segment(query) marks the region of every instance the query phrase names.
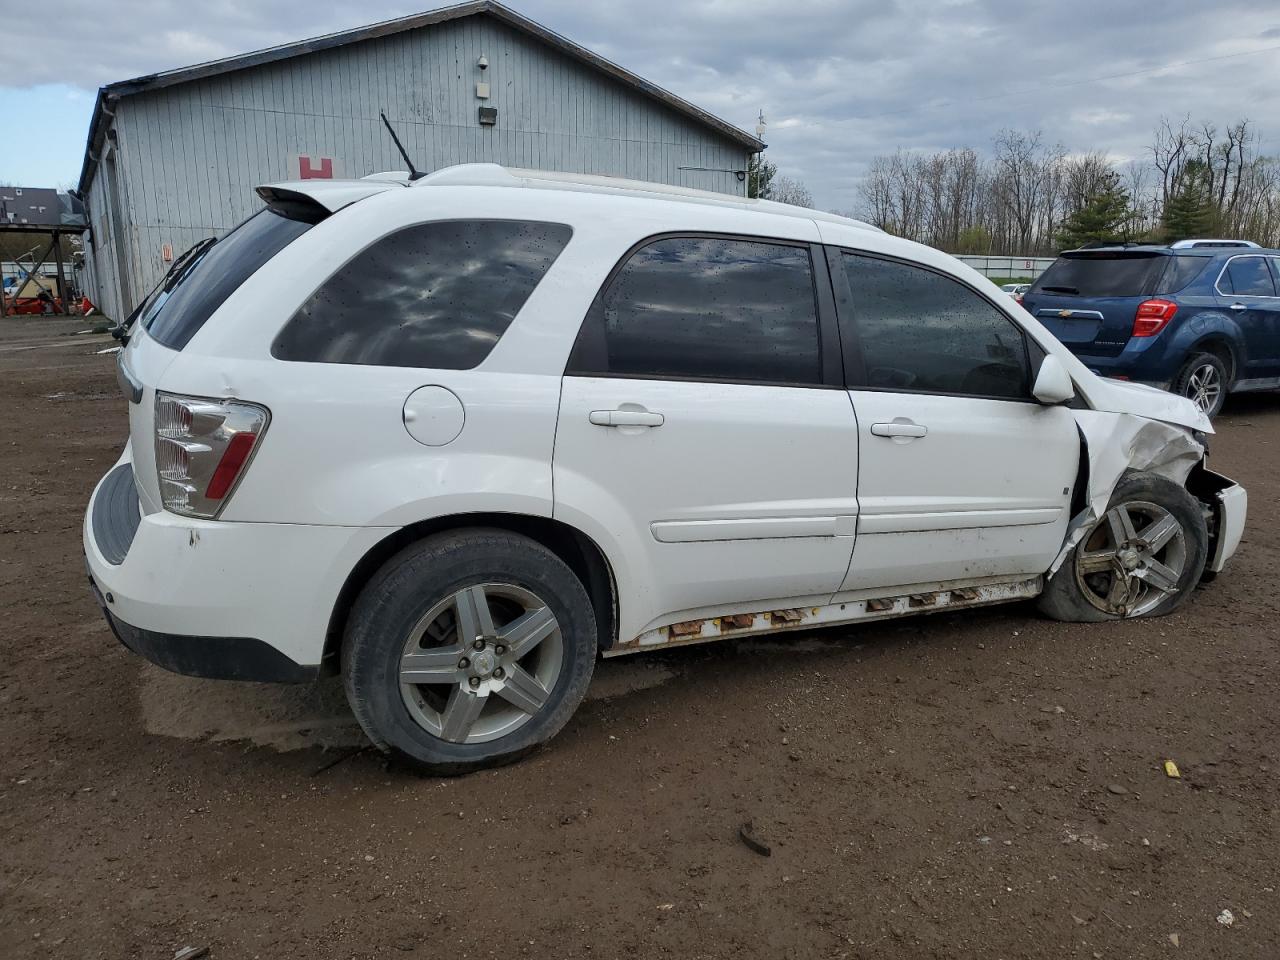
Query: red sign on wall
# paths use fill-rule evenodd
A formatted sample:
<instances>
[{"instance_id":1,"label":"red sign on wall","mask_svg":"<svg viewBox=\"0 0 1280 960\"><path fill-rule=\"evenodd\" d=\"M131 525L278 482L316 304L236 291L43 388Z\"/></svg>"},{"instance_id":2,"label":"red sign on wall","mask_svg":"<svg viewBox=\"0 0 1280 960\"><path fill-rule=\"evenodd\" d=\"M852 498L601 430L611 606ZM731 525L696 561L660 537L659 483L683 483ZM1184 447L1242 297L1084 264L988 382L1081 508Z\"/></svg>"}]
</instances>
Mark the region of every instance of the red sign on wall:
<instances>
[{"instance_id":1,"label":"red sign on wall","mask_svg":"<svg viewBox=\"0 0 1280 960\"><path fill-rule=\"evenodd\" d=\"M328 157L314 158L301 154L298 158L299 164L299 179L333 179L333 159Z\"/></svg>"}]
</instances>

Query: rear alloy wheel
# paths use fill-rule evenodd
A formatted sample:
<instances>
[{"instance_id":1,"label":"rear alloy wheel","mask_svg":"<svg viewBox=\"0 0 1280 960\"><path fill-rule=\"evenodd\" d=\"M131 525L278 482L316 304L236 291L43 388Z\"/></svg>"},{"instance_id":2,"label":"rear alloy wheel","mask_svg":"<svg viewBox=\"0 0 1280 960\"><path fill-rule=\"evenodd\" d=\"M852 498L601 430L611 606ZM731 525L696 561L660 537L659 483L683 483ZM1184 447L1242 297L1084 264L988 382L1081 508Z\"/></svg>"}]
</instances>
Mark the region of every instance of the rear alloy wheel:
<instances>
[{"instance_id":1,"label":"rear alloy wheel","mask_svg":"<svg viewBox=\"0 0 1280 960\"><path fill-rule=\"evenodd\" d=\"M565 562L540 543L506 531L477 529L429 537L392 557L361 592L349 616L342 652L344 681L353 713L374 743L433 773L454 774L512 761L546 741L562 728L583 698L593 671L598 642L592 604L581 582Z\"/></svg>"},{"instance_id":2,"label":"rear alloy wheel","mask_svg":"<svg viewBox=\"0 0 1280 960\"><path fill-rule=\"evenodd\" d=\"M1191 357L1185 365L1174 383L1174 391L1190 399L1210 418L1216 417L1226 399L1228 374L1224 362L1217 355L1202 353Z\"/></svg>"},{"instance_id":3,"label":"rear alloy wheel","mask_svg":"<svg viewBox=\"0 0 1280 960\"><path fill-rule=\"evenodd\" d=\"M483 743L506 736L528 723L545 707L562 671L563 640L558 622L549 607L532 592L510 583L489 583L469 586L435 605L412 630L406 642L399 666L400 691L405 705L415 720L432 734L450 743Z\"/></svg>"},{"instance_id":4,"label":"rear alloy wheel","mask_svg":"<svg viewBox=\"0 0 1280 960\"><path fill-rule=\"evenodd\" d=\"M1207 532L1202 506L1184 487L1157 475L1133 472L1126 474L1116 486L1106 512L1084 535L1049 581L1039 603L1042 612L1058 620L1085 622L1167 615L1187 600L1200 578L1207 558Z\"/></svg>"}]
</instances>

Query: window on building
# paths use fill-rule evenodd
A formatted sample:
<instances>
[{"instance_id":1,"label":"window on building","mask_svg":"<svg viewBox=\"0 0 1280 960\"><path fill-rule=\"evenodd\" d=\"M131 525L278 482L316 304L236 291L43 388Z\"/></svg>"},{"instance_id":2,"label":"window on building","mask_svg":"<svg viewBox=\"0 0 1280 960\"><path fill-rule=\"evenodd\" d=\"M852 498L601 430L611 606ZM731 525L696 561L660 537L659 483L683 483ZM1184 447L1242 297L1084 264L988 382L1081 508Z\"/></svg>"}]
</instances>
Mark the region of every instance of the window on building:
<instances>
[{"instance_id":1,"label":"window on building","mask_svg":"<svg viewBox=\"0 0 1280 960\"><path fill-rule=\"evenodd\" d=\"M689 378L727 382L752 382L807 385L821 383L819 333L812 264L806 246L716 237L669 237L655 240L634 252L598 297L589 313L569 366L569 373L656 378Z\"/></svg>"},{"instance_id":2,"label":"window on building","mask_svg":"<svg viewBox=\"0 0 1280 960\"><path fill-rule=\"evenodd\" d=\"M867 376L863 385L867 388L1023 399L1029 396L1029 369L1024 336L1014 323L983 297L955 280L922 268L866 256L845 254L843 260L853 305L854 330L844 331L860 343Z\"/></svg>"},{"instance_id":3,"label":"window on building","mask_svg":"<svg viewBox=\"0 0 1280 960\"><path fill-rule=\"evenodd\" d=\"M566 225L541 222L478 220L433 222L398 230L369 246L331 276L299 309L276 338L271 353L281 360L444 369L470 369L484 361L570 239L572 230Z\"/></svg>"}]
</instances>

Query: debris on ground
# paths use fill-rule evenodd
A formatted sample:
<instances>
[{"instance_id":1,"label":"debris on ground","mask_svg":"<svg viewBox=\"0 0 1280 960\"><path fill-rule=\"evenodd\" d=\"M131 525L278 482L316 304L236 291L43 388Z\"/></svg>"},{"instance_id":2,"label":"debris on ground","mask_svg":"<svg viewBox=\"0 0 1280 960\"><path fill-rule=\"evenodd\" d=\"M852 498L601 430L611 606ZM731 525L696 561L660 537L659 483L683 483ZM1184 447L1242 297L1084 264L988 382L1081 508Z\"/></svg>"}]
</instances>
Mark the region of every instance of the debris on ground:
<instances>
[{"instance_id":1,"label":"debris on ground","mask_svg":"<svg viewBox=\"0 0 1280 960\"><path fill-rule=\"evenodd\" d=\"M1126 795L1129 793L1128 789L1119 784L1113 783L1107 785L1107 791L1113 795L1122 796Z\"/></svg>"},{"instance_id":2,"label":"debris on ground","mask_svg":"<svg viewBox=\"0 0 1280 960\"><path fill-rule=\"evenodd\" d=\"M1171 778L1180 778L1181 775L1179 769L1174 761L1170 759L1164 760L1163 768L1166 775Z\"/></svg>"},{"instance_id":3,"label":"debris on ground","mask_svg":"<svg viewBox=\"0 0 1280 960\"><path fill-rule=\"evenodd\" d=\"M739 836L742 842L750 849L760 855L767 857L771 856L771 847L758 838L755 834L753 826L753 821L747 821L740 827Z\"/></svg>"},{"instance_id":4,"label":"debris on ground","mask_svg":"<svg viewBox=\"0 0 1280 960\"><path fill-rule=\"evenodd\" d=\"M188 946L177 951L174 956L173 960L198 960L209 956L210 951L209 947L205 946L196 947Z\"/></svg>"},{"instance_id":5,"label":"debris on ground","mask_svg":"<svg viewBox=\"0 0 1280 960\"><path fill-rule=\"evenodd\" d=\"M1168 937L1169 942L1175 947L1180 947L1180 937L1178 933L1174 932L1169 934Z\"/></svg>"},{"instance_id":6,"label":"debris on ground","mask_svg":"<svg viewBox=\"0 0 1280 960\"><path fill-rule=\"evenodd\" d=\"M1218 923L1224 926L1232 926L1235 920L1234 915L1230 909L1223 909L1221 913L1216 918Z\"/></svg>"}]
</instances>

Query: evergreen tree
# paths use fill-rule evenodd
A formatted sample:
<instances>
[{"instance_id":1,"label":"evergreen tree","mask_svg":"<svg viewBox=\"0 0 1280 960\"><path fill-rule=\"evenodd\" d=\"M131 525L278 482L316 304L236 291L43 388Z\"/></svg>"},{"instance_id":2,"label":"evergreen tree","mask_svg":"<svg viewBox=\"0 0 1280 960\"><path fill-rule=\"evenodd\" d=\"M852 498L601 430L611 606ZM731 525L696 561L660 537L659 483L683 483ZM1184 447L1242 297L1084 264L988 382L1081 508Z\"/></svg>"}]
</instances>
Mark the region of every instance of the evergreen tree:
<instances>
[{"instance_id":1,"label":"evergreen tree","mask_svg":"<svg viewBox=\"0 0 1280 960\"><path fill-rule=\"evenodd\" d=\"M1126 237L1126 227L1132 216L1131 199L1121 184L1119 175L1111 171L1103 177L1096 192L1089 196L1081 206L1063 221L1057 237L1058 243L1065 249L1075 248L1090 243L1109 243L1122 242Z\"/></svg>"},{"instance_id":2,"label":"evergreen tree","mask_svg":"<svg viewBox=\"0 0 1280 960\"><path fill-rule=\"evenodd\" d=\"M1207 171L1202 160L1192 160L1186 164L1177 189L1169 198L1162 215L1162 230L1165 241L1169 242L1212 234L1217 212L1210 194Z\"/></svg>"},{"instance_id":3,"label":"evergreen tree","mask_svg":"<svg viewBox=\"0 0 1280 960\"><path fill-rule=\"evenodd\" d=\"M748 198L770 199L770 190L772 182L777 173L776 165L766 160L762 153L755 153L750 157L747 173L747 194Z\"/></svg>"}]
</instances>

